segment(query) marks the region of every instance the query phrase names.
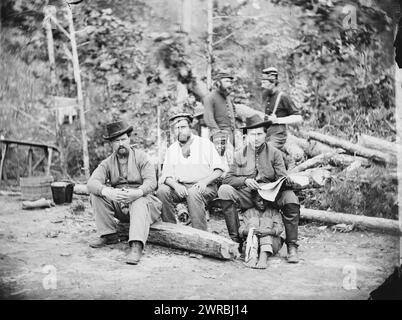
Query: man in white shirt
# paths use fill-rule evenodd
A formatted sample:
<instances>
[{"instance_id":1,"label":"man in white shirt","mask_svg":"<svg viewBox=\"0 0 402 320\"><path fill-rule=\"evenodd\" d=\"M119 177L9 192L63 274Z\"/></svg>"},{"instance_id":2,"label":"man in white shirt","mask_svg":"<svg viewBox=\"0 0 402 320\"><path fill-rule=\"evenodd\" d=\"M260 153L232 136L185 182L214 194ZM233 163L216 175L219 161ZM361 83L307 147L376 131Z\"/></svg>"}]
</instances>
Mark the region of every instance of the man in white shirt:
<instances>
[{"instance_id":1,"label":"man in white shirt","mask_svg":"<svg viewBox=\"0 0 402 320\"><path fill-rule=\"evenodd\" d=\"M207 230L206 212L205 207L206 203L216 197L217 193L217 187L215 182L227 168L227 164L219 155L213 143L208 139L192 134L190 124L192 121L192 115L185 113L181 113L169 118L176 140L167 150L157 193L157 197L163 202L162 211L162 220L166 222L176 223L175 212L175 203L187 201L192 227L203 230Z\"/></svg>"}]
</instances>

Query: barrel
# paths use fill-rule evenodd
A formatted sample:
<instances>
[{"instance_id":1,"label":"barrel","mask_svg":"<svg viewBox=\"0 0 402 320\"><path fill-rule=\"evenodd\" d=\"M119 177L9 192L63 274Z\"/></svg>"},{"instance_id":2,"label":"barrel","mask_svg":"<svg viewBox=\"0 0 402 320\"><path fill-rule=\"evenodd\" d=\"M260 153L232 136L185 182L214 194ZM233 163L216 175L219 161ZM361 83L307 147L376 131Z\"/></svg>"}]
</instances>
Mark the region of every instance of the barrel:
<instances>
[{"instance_id":1,"label":"barrel","mask_svg":"<svg viewBox=\"0 0 402 320\"><path fill-rule=\"evenodd\" d=\"M22 200L37 200L43 198L48 199L52 199L51 184L54 180L52 176L37 176L35 177L30 177L20 178L20 183L22 198Z\"/></svg>"}]
</instances>

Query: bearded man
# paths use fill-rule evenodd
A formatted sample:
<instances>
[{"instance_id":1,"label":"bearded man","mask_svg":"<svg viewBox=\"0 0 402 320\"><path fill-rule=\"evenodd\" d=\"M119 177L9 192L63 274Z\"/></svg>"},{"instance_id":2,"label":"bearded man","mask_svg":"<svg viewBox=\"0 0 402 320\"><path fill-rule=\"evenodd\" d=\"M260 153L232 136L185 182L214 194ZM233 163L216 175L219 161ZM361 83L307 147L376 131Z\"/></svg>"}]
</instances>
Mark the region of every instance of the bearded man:
<instances>
[{"instance_id":1,"label":"bearded man","mask_svg":"<svg viewBox=\"0 0 402 320\"><path fill-rule=\"evenodd\" d=\"M121 121L109 123L106 127L108 135L103 138L109 141L113 152L109 157L102 161L92 174L86 185L90 194L91 204L94 210L96 225L100 238L90 244L94 249L119 242L117 231L117 224L114 218L124 222L130 222L128 243L130 247L126 262L130 264L139 264L149 233L150 225L160 219L161 202L152 194L157 187L155 168L145 153L130 146L130 140L129 136L134 128Z\"/></svg>"},{"instance_id":2,"label":"bearded man","mask_svg":"<svg viewBox=\"0 0 402 320\"><path fill-rule=\"evenodd\" d=\"M230 95L232 91L234 77L230 74L226 72L221 72L215 77L216 83L216 88L204 98L204 121L210 131L211 141L216 134L224 133L231 144L235 147L236 110Z\"/></svg>"},{"instance_id":3,"label":"bearded man","mask_svg":"<svg viewBox=\"0 0 402 320\"><path fill-rule=\"evenodd\" d=\"M216 197L217 193L216 181L227 168L227 164L219 155L213 143L207 139L193 134L190 127L192 120L192 115L185 113L181 113L175 115L169 119L176 141L167 149L160 180L160 184L157 193L158 198L162 201L162 220L165 222L176 223L175 210L175 204L186 201L188 206L192 227L203 230L207 230L206 210L206 206L208 202Z\"/></svg>"}]
</instances>

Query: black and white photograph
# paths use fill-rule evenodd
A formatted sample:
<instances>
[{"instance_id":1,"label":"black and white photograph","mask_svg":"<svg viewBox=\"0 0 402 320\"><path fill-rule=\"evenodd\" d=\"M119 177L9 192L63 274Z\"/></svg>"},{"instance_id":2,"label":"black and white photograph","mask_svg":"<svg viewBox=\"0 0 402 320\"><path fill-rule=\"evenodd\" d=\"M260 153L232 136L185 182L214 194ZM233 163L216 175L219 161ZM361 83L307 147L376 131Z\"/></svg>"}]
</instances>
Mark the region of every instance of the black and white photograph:
<instances>
[{"instance_id":1,"label":"black and white photograph","mask_svg":"<svg viewBox=\"0 0 402 320\"><path fill-rule=\"evenodd\" d=\"M134 304L156 318L254 318L258 306L250 302L270 300L402 300L402 0L1 0L0 13L0 300L120 300L149 302Z\"/></svg>"}]
</instances>

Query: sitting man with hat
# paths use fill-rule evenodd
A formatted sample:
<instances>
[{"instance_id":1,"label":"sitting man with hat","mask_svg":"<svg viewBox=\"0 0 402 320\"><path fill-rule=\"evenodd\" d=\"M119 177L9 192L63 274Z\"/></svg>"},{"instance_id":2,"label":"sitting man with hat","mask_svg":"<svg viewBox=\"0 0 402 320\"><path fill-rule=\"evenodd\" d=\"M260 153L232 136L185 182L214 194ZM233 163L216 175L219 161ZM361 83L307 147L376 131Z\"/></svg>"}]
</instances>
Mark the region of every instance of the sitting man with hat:
<instances>
[{"instance_id":1,"label":"sitting man with hat","mask_svg":"<svg viewBox=\"0 0 402 320\"><path fill-rule=\"evenodd\" d=\"M230 95L232 91L232 82L234 78L232 75L227 72L219 72L215 78L216 82L216 89L214 90L205 97L203 102L204 106L204 121L210 131L210 137L212 141L215 134L223 132L231 144L235 146L236 113L236 110Z\"/></svg>"},{"instance_id":2,"label":"sitting man with hat","mask_svg":"<svg viewBox=\"0 0 402 320\"><path fill-rule=\"evenodd\" d=\"M241 243L241 238L239 232L239 219L237 209L238 204L243 211L253 207L252 192L261 188L260 184L265 183L274 182L287 175L282 154L277 148L266 142L267 128L271 123L270 121L263 121L257 114L246 119L246 126L242 128L246 134L246 144L244 148L235 154L234 161L228 173L223 180L218 192L218 197L221 201L221 205L230 237L235 241ZM272 205L281 210L286 234L286 242L288 250L288 262L297 264L298 260L297 250L298 246L298 225L300 213L300 209L299 200L292 190L286 188L282 188ZM288 176L286 185L291 186L293 182Z\"/></svg>"},{"instance_id":3,"label":"sitting man with hat","mask_svg":"<svg viewBox=\"0 0 402 320\"><path fill-rule=\"evenodd\" d=\"M303 120L299 110L297 108L294 103L289 97L289 96L277 89L278 85L278 71L275 67L270 67L262 70L261 86L264 90L262 94L262 103L265 110L265 120L269 120L272 124L267 131L267 140L275 147L284 152L284 147L287 137L287 130L286 125L300 122Z\"/></svg>"},{"instance_id":4,"label":"sitting man with hat","mask_svg":"<svg viewBox=\"0 0 402 320\"><path fill-rule=\"evenodd\" d=\"M123 121L111 122L106 126L108 134L104 139L110 141L113 153L100 163L93 173L88 181L87 186L91 196L91 204L94 210L96 226L101 237L89 245L94 248L99 248L109 244L116 244L119 240L115 218L125 222L130 222L128 242L131 248L126 261L129 264L137 264L140 260L148 237L150 225L160 219L161 203L156 197L152 195L157 185L155 167L149 160L147 155L143 152L130 146L130 140L129 136L133 130L133 126L127 126Z\"/></svg>"},{"instance_id":5,"label":"sitting man with hat","mask_svg":"<svg viewBox=\"0 0 402 320\"><path fill-rule=\"evenodd\" d=\"M192 120L192 115L185 113L181 113L175 115L169 119L171 127L172 126L176 141L167 149L163 165L162 174L159 181L160 183L157 193L158 198L162 201L162 220L166 222L176 223L175 210L175 203L187 201L192 227L203 230L207 230L206 212L205 207L208 202L217 196L217 187L215 182L222 174L225 170L227 165L220 157L212 142L207 139L193 134L190 128Z\"/></svg>"}]
</instances>

